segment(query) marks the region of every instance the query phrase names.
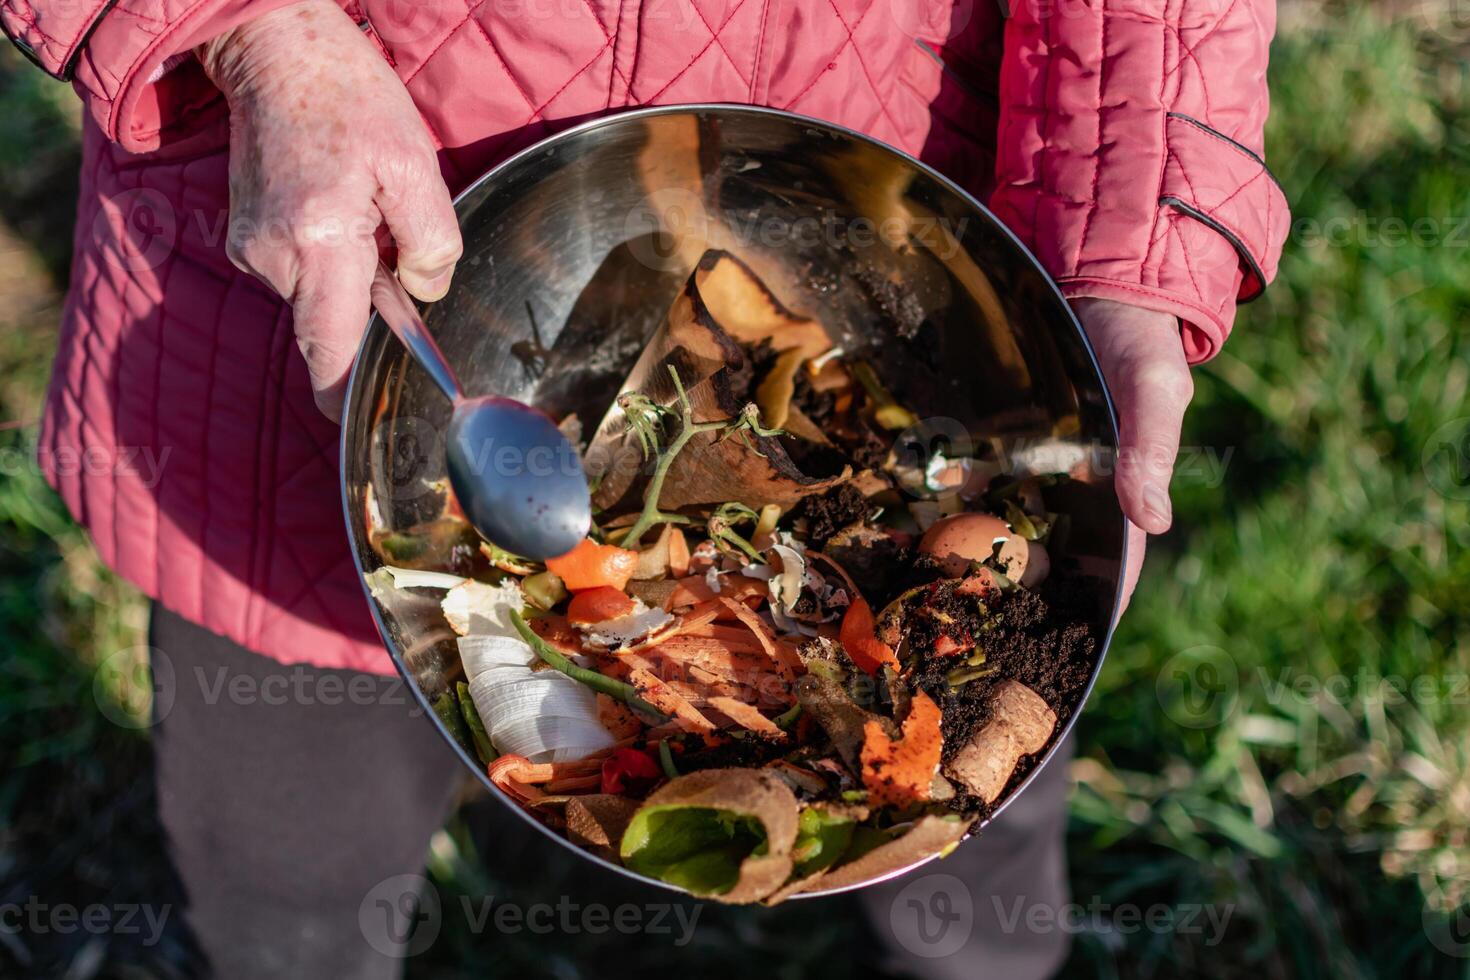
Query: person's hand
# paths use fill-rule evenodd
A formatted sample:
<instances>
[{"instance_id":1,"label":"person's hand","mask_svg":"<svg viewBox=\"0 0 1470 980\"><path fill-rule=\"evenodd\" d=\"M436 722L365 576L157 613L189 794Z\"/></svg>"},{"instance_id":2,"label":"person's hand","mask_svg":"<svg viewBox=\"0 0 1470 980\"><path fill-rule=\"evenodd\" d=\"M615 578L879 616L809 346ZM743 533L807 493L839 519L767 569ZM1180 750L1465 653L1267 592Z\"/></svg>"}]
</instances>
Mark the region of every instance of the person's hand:
<instances>
[{"instance_id":1,"label":"person's hand","mask_svg":"<svg viewBox=\"0 0 1470 980\"><path fill-rule=\"evenodd\" d=\"M1141 569L1147 535L1167 532L1173 519L1168 489L1178 451L1183 417L1193 393L1193 384L1180 340L1177 317L1102 299L1084 298L1073 301L1107 381L1118 417L1120 441L1115 476L1117 494L1128 522L1128 560L1125 572L1124 608L1130 599Z\"/></svg>"},{"instance_id":2,"label":"person's hand","mask_svg":"<svg viewBox=\"0 0 1470 980\"><path fill-rule=\"evenodd\" d=\"M266 13L204 44L195 52L230 108L230 215L227 254L234 264L264 281L292 305L297 342L306 360L318 407L333 420L340 416L345 379L369 316L369 287L378 259L377 231L383 224L398 247L398 274L405 288L424 302L442 298L463 248L450 196L439 171L432 142L405 87L353 22L333 0L306 0Z\"/></svg>"}]
</instances>

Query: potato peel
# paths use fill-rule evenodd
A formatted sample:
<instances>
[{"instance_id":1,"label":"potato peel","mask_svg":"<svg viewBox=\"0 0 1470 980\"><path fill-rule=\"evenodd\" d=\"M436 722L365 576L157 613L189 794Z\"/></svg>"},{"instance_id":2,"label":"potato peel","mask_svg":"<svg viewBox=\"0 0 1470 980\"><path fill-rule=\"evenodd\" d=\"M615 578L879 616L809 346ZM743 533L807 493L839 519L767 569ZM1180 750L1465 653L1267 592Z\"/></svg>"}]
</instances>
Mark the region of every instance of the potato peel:
<instances>
[{"instance_id":1,"label":"potato peel","mask_svg":"<svg viewBox=\"0 0 1470 980\"><path fill-rule=\"evenodd\" d=\"M845 864L840 864L826 872L788 884L765 898L766 904L773 905L793 896L819 887L825 890L838 890L868 883L909 867L928 858L944 854L964 837L973 821L968 819L927 816L922 817L903 835L872 850Z\"/></svg>"},{"instance_id":2,"label":"potato peel","mask_svg":"<svg viewBox=\"0 0 1470 980\"><path fill-rule=\"evenodd\" d=\"M724 893L704 896L723 903L740 904L758 901L778 889L792 873L791 851L798 833L799 806L795 795L781 780L769 773L755 769L727 768L702 770L673 779L650 795L640 810L659 807L711 808L754 817L763 826L766 837L765 854L746 857L741 864L738 879L734 887ZM625 862L631 853L626 835L620 849Z\"/></svg>"}]
</instances>

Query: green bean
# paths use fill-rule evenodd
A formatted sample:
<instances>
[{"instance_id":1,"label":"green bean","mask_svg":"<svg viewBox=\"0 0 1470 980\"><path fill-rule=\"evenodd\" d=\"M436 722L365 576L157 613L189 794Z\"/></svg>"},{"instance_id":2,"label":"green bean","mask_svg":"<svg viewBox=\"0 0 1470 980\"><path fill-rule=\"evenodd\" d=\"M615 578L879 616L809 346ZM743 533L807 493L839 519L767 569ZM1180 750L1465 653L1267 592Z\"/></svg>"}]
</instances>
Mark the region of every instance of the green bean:
<instances>
[{"instance_id":1,"label":"green bean","mask_svg":"<svg viewBox=\"0 0 1470 980\"><path fill-rule=\"evenodd\" d=\"M636 710L663 721L668 720L669 716L637 695L636 690L629 684L575 664L530 629L519 611L512 610L509 616L517 631L539 657L552 668L593 689L622 701Z\"/></svg>"}]
</instances>

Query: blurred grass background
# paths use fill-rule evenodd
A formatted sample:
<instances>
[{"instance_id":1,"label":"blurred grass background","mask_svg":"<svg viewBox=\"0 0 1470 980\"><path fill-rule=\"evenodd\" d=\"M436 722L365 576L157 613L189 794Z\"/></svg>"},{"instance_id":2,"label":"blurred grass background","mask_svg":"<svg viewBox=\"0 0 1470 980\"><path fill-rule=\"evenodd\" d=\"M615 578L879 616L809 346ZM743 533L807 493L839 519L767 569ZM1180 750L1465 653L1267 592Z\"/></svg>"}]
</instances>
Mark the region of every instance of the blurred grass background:
<instances>
[{"instance_id":1,"label":"blurred grass background","mask_svg":"<svg viewBox=\"0 0 1470 980\"><path fill-rule=\"evenodd\" d=\"M1178 475L1175 531L1154 545L1144 578L1081 725L1070 834L1071 877L1078 902L1231 906L1230 926L1216 947L1204 935L1095 928L1077 937L1066 977L1470 977L1470 507L1470 76L1470 15L1453 0L1364 4L1281 2L1268 151L1297 219L1275 286L1242 313L1225 353L1200 370L1184 442L1224 466L1221 482L1199 468ZM42 77L8 49L0 55L0 494L0 904L33 895L72 903L144 901L163 878L148 789L146 731L114 722L146 715L148 679L139 669L146 606L103 568L29 461L64 287L77 156L77 108L69 90ZM737 911L705 917L696 943L683 951L642 943L636 962L715 973L765 971L781 978L848 971L856 924L823 904L799 904L778 917ZM444 936L410 966L410 976L471 976L498 970L563 977L620 973L618 956L591 942L476 941L447 916ZM184 953L172 940L146 949L122 936L23 936L0 929L0 975L176 976ZM459 821L436 839L430 871L441 895L556 894L558 869L534 881L477 860L474 839Z\"/></svg>"}]
</instances>

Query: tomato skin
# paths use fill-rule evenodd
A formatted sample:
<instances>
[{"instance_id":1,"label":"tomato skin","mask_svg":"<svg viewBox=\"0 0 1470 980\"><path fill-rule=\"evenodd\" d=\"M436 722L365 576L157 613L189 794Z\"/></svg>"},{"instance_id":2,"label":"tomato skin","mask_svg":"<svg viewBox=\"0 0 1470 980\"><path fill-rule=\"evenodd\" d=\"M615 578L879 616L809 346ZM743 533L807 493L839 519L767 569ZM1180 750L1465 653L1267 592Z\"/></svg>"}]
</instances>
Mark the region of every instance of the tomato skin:
<instances>
[{"instance_id":1,"label":"tomato skin","mask_svg":"<svg viewBox=\"0 0 1470 980\"><path fill-rule=\"evenodd\" d=\"M942 634L935 640L933 651L934 655L942 657L953 656L970 650L971 646L964 643L948 634Z\"/></svg>"},{"instance_id":2,"label":"tomato skin","mask_svg":"<svg viewBox=\"0 0 1470 980\"><path fill-rule=\"evenodd\" d=\"M875 633L876 624L870 606L860 595L853 599L844 615L839 632L839 641L855 665L870 675L876 674L881 666L886 664L897 670L900 665L892 648L877 637Z\"/></svg>"},{"instance_id":3,"label":"tomato skin","mask_svg":"<svg viewBox=\"0 0 1470 980\"><path fill-rule=\"evenodd\" d=\"M644 792L662 778L662 771L658 763L649 753L630 747L615 748L603 763L601 771L601 789L603 793L619 794Z\"/></svg>"},{"instance_id":4,"label":"tomato skin","mask_svg":"<svg viewBox=\"0 0 1470 980\"><path fill-rule=\"evenodd\" d=\"M632 612L635 608L633 600L620 590L609 586L600 586L576 592L573 596L567 608L567 620L573 624L590 624L618 618Z\"/></svg>"},{"instance_id":5,"label":"tomato skin","mask_svg":"<svg viewBox=\"0 0 1470 980\"><path fill-rule=\"evenodd\" d=\"M584 539L569 553L546 561L547 569L561 578L568 590L574 592L606 586L622 591L636 570L638 558L637 552L595 542L590 539Z\"/></svg>"}]
</instances>

